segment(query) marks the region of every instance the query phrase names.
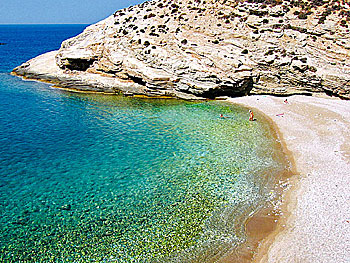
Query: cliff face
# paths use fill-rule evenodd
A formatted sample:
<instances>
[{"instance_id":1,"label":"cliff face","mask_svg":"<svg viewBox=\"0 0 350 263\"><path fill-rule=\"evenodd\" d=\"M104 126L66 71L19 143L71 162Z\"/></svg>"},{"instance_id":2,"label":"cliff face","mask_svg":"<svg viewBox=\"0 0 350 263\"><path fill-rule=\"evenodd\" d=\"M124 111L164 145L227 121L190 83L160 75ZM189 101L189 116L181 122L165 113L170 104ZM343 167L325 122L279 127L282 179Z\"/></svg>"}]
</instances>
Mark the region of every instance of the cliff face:
<instances>
[{"instance_id":1,"label":"cliff face","mask_svg":"<svg viewBox=\"0 0 350 263\"><path fill-rule=\"evenodd\" d=\"M60 50L48 53L33 59L14 69L15 74L35 79L47 80L62 87L87 91L120 92L131 95L140 94L151 96L170 96L190 99L197 98L213 98L219 96L238 96L250 93L276 94L280 95L299 94L324 93L350 99L350 11L349 1L306 1L252 0L248 1L228 0L160 0L146 2L142 4L118 11L106 19L85 29L83 33L62 43Z\"/></svg>"}]
</instances>

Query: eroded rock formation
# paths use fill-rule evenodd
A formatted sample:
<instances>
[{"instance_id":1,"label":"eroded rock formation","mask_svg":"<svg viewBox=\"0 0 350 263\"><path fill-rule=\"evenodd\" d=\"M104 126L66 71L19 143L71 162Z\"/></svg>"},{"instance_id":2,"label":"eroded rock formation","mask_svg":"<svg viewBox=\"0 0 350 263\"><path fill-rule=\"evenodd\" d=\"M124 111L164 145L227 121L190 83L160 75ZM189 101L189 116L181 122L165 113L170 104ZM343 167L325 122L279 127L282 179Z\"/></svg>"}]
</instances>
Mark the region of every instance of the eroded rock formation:
<instances>
[{"instance_id":1,"label":"eroded rock formation","mask_svg":"<svg viewBox=\"0 0 350 263\"><path fill-rule=\"evenodd\" d=\"M97 91L111 93L121 92L128 95L169 96L189 99L202 98L214 98L218 96L238 96L250 93L275 94L279 95L324 93L350 99L350 20L349 1L316 0L302 1L261 0L240 1L236 0L165 0L156 0L118 11L106 19L85 29L83 33L63 42L59 50L45 54L33 59L14 69L14 74L49 81L61 87L86 91Z\"/></svg>"}]
</instances>

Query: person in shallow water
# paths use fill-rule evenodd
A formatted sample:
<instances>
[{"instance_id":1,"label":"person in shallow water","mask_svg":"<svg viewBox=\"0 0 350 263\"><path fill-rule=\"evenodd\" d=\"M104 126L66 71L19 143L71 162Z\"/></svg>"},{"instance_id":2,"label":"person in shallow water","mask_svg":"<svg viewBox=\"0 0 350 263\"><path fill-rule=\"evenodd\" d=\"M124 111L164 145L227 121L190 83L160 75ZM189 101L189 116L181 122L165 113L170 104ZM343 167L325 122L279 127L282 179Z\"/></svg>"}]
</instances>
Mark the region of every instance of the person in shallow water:
<instances>
[{"instance_id":1,"label":"person in shallow water","mask_svg":"<svg viewBox=\"0 0 350 263\"><path fill-rule=\"evenodd\" d=\"M227 116L225 116L222 114L220 114L220 118L231 118Z\"/></svg>"},{"instance_id":2,"label":"person in shallow water","mask_svg":"<svg viewBox=\"0 0 350 263\"><path fill-rule=\"evenodd\" d=\"M252 111L250 109L249 111L249 115L250 113L249 120L250 121L254 121L254 115Z\"/></svg>"}]
</instances>

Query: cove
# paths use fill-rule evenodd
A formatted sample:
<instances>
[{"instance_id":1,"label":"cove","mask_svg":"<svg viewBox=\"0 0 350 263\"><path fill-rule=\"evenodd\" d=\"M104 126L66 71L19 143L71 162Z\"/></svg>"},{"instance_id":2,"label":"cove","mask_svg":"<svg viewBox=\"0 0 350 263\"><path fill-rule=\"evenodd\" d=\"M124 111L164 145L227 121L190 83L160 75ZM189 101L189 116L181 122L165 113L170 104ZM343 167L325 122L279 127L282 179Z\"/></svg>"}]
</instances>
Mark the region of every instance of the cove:
<instances>
[{"instance_id":1,"label":"cove","mask_svg":"<svg viewBox=\"0 0 350 263\"><path fill-rule=\"evenodd\" d=\"M76 260L92 261L115 260L119 262L160 262L206 260L219 255L240 244L246 239L242 226L249 215L272 200L276 174L280 173L286 166L273 156L280 156L278 143L265 122L249 122L246 109L218 101L198 102L188 102L176 100L153 100L91 94L74 94L51 88L45 84L20 80L7 74L1 74L0 90L1 112L0 180L2 260L18 259L23 261ZM229 118L219 118L222 113Z\"/></svg>"}]
</instances>

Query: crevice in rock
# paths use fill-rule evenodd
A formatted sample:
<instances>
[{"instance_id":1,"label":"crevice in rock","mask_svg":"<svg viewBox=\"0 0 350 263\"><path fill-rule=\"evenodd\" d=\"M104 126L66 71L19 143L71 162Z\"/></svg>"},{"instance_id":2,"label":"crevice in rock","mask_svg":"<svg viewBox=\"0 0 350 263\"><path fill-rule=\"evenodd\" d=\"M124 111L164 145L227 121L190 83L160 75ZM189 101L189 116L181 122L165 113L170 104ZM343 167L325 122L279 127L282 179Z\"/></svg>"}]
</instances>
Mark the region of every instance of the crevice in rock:
<instances>
[{"instance_id":1,"label":"crevice in rock","mask_svg":"<svg viewBox=\"0 0 350 263\"><path fill-rule=\"evenodd\" d=\"M244 96L249 94L253 87L253 80L251 79L244 83L224 85L226 84L224 84L219 87L213 88L206 91L199 95L206 98L213 99L217 97L226 96L231 97Z\"/></svg>"},{"instance_id":2,"label":"crevice in rock","mask_svg":"<svg viewBox=\"0 0 350 263\"><path fill-rule=\"evenodd\" d=\"M147 83L140 77L134 76L127 74L129 79L136 83L137 84L144 86L146 86Z\"/></svg>"},{"instance_id":3,"label":"crevice in rock","mask_svg":"<svg viewBox=\"0 0 350 263\"><path fill-rule=\"evenodd\" d=\"M64 67L71 70L85 71L94 63L95 59L90 59L74 58L66 58L67 62L68 62Z\"/></svg>"}]
</instances>

